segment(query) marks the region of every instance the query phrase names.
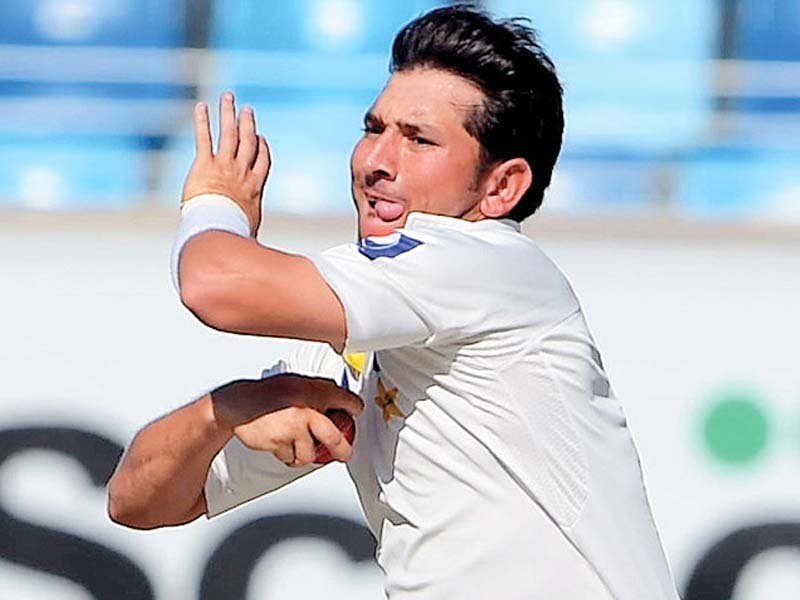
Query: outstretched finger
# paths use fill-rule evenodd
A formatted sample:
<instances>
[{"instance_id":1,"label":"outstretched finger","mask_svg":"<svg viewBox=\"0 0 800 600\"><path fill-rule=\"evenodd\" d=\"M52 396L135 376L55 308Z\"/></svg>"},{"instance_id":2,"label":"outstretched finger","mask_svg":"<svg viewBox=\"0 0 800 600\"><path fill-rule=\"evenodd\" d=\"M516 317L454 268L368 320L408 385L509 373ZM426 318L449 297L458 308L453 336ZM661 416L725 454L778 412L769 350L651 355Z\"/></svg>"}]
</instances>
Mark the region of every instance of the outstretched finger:
<instances>
[{"instance_id":1,"label":"outstretched finger","mask_svg":"<svg viewBox=\"0 0 800 600\"><path fill-rule=\"evenodd\" d=\"M350 459L353 451L352 447L347 441L342 433L330 419L324 415L315 411L309 418L309 426L314 438L327 447L332 459L342 461L346 461Z\"/></svg>"},{"instance_id":2,"label":"outstretched finger","mask_svg":"<svg viewBox=\"0 0 800 600\"><path fill-rule=\"evenodd\" d=\"M253 165L253 172L263 179L266 179L270 169L271 161L270 151L268 145L264 136L260 135L258 137L258 150L256 159Z\"/></svg>"},{"instance_id":3,"label":"outstretched finger","mask_svg":"<svg viewBox=\"0 0 800 600\"><path fill-rule=\"evenodd\" d=\"M258 147L258 139L256 133L255 118L253 109L249 106L243 108L239 115L239 143L237 155L237 162L245 168L250 169L253 165L256 158Z\"/></svg>"},{"instance_id":4,"label":"outstretched finger","mask_svg":"<svg viewBox=\"0 0 800 600\"><path fill-rule=\"evenodd\" d=\"M209 157L213 154L211 133L210 129L208 107L205 103L200 102L195 105L193 118L194 124L196 152L198 157Z\"/></svg>"},{"instance_id":5,"label":"outstretched finger","mask_svg":"<svg viewBox=\"0 0 800 600\"><path fill-rule=\"evenodd\" d=\"M219 137L218 156L229 158L233 158L236 153L238 145L238 128L236 122L234 99L232 92L226 92L220 97L219 112Z\"/></svg>"}]
</instances>

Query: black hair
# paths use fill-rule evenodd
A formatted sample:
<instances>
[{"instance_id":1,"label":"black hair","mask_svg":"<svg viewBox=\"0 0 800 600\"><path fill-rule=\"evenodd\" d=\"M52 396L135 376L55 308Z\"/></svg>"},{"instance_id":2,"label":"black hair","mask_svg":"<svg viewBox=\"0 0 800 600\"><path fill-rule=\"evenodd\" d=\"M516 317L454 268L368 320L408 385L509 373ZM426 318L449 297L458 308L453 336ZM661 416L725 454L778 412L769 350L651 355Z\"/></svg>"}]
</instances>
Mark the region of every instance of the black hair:
<instances>
[{"instance_id":1,"label":"black hair","mask_svg":"<svg viewBox=\"0 0 800 600\"><path fill-rule=\"evenodd\" d=\"M484 94L483 105L468 116L464 124L466 130L481 146L479 175L495 164L517 157L525 158L533 173L533 183L507 217L521 221L535 212L542 203L544 191L550 183L554 166L561 148L564 125L562 106L562 90L553 63L540 46L536 32L525 19L494 20L485 13L468 4L458 4L433 10L408 23L396 36L392 46L391 73L421 68L441 69L462 77L476 85Z\"/></svg>"}]
</instances>

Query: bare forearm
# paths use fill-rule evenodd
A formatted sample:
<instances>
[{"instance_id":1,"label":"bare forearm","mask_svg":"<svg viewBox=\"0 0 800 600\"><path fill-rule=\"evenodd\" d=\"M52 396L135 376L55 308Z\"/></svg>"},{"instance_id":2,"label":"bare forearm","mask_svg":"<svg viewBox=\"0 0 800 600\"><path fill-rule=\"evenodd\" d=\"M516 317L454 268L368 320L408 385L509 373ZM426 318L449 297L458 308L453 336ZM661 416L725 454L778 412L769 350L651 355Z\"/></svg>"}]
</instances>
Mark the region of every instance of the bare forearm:
<instances>
[{"instance_id":1,"label":"bare forearm","mask_svg":"<svg viewBox=\"0 0 800 600\"><path fill-rule=\"evenodd\" d=\"M147 529L165 525L175 525L189 522L205 512L203 489L211 462L232 436L232 429L220 424L216 418L210 394L175 411L150 424L136 435L109 484L109 515L115 521L131 527Z\"/></svg>"},{"instance_id":2,"label":"bare forearm","mask_svg":"<svg viewBox=\"0 0 800 600\"><path fill-rule=\"evenodd\" d=\"M279 376L261 380L241 380L228 383L199 399L147 425L133 439L109 484L108 512L111 519L126 526L143 529L187 523L206 512L204 488L210 466L215 456L233 436L236 427L274 410L276 406L272 399L307 393L304 378Z\"/></svg>"},{"instance_id":3,"label":"bare forearm","mask_svg":"<svg viewBox=\"0 0 800 600\"><path fill-rule=\"evenodd\" d=\"M284 462L301 466L314 460L314 442L312 433L325 445L336 460L348 460L353 450L335 425L321 414L330 409L345 410L355 417L364 406L359 398L330 380L284 374L258 380L238 380L222 386L205 396L151 423L136 435L109 484L109 515L114 521L133 528L145 529L187 523L206 512L204 488L210 466L215 456L235 434L251 450L271 452ZM298 448L309 450L300 457Z\"/></svg>"}]
</instances>

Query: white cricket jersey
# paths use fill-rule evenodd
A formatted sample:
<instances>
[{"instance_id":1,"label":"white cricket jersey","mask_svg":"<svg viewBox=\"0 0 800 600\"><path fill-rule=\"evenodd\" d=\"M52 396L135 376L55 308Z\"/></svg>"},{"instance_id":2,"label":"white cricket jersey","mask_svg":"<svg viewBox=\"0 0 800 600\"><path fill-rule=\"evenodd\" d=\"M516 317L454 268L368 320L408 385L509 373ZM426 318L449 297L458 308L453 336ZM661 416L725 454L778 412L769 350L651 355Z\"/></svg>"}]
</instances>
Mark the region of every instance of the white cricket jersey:
<instances>
[{"instance_id":1,"label":"white cricket jersey","mask_svg":"<svg viewBox=\"0 0 800 600\"><path fill-rule=\"evenodd\" d=\"M391 600L491 599L517 600L675 600L677 596L646 496L638 456L621 409L613 395L575 295L563 275L512 220L476 222L414 212L405 227L392 235L337 247L312 259L345 308L348 336L345 353L367 352L364 372L358 375L327 345L308 344L266 374L288 371L333 378L362 396L366 408L357 420L354 457L348 464L369 525L378 542L377 559L385 574L385 590ZM250 451L234 439L214 461L205 489L211 516L281 486L315 468L290 469L269 454Z\"/></svg>"}]
</instances>

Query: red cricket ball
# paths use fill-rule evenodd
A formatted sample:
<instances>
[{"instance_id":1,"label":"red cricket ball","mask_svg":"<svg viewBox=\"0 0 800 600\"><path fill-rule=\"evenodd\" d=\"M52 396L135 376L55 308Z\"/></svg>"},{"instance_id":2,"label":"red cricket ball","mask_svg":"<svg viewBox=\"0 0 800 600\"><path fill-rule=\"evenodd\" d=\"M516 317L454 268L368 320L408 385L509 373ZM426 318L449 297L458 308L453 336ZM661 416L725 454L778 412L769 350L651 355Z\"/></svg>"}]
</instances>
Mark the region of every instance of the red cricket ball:
<instances>
[{"instance_id":1,"label":"red cricket ball","mask_svg":"<svg viewBox=\"0 0 800 600\"><path fill-rule=\"evenodd\" d=\"M338 409L333 409L326 412L325 414L337 427L342 432L349 443L352 444L355 437L355 424L354 420L346 411ZM314 463L319 464L323 464L333 461L328 448L320 442L315 440L315 458Z\"/></svg>"}]
</instances>

